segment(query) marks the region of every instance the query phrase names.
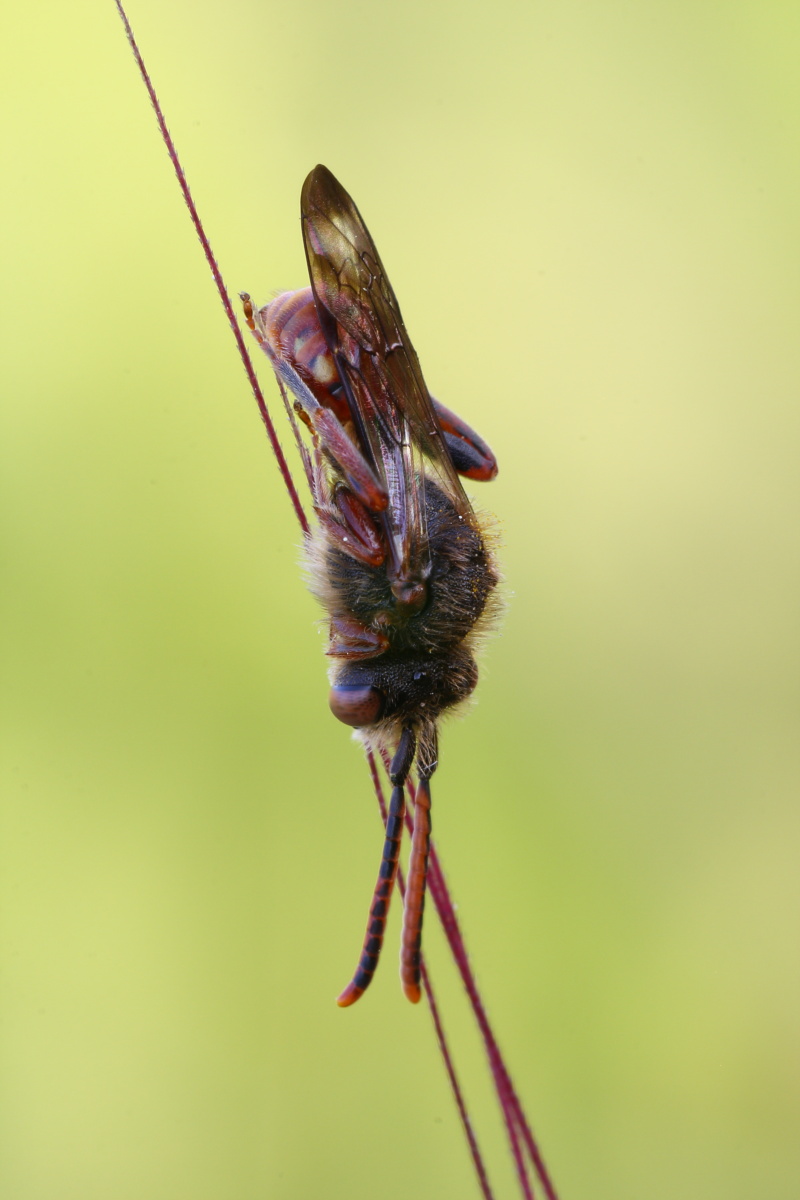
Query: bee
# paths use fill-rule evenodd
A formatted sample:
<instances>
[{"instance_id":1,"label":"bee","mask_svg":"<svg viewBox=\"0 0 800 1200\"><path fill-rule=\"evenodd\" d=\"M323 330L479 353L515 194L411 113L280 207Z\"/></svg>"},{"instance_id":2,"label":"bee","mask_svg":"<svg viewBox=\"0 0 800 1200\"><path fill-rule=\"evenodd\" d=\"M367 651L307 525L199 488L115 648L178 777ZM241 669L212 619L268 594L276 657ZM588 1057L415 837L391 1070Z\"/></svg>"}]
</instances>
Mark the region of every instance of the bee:
<instances>
[{"instance_id":1,"label":"bee","mask_svg":"<svg viewBox=\"0 0 800 1200\"><path fill-rule=\"evenodd\" d=\"M337 719L356 730L366 748L385 757L392 787L383 852L361 956L353 978L337 1000L341 1007L354 1003L371 984L378 962L399 861L407 782L413 767L417 777L400 958L402 988L412 1003L420 999L420 951L430 837L431 778L437 766L439 718L469 697L477 684L476 642L497 611L498 572L487 526L474 512L459 477L490 481L497 473L497 463L488 445L457 416L429 394L395 296L369 232L353 200L326 167L319 165L310 172L301 191L301 219L311 287L284 293L259 310L243 292L245 320L272 364L294 429L317 520L304 545L312 589L329 619L330 707Z\"/></svg>"}]
</instances>

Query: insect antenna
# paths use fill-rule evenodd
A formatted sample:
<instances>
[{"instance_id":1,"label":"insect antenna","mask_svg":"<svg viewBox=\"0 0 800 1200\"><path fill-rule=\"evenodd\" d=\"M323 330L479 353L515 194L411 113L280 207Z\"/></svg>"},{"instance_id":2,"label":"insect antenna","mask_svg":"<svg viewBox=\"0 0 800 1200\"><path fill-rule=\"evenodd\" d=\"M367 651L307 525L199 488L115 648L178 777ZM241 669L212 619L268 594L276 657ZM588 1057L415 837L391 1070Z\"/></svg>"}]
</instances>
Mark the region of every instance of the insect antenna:
<instances>
[{"instance_id":1,"label":"insect antenna","mask_svg":"<svg viewBox=\"0 0 800 1200\"><path fill-rule=\"evenodd\" d=\"M397 875L405 809L405 783L412 764L417 741L412 729L406 728L402 732L395 755L389 766L389 775L393 789L385 825L386 833L381 863L371 903L365 938L359 963L353 978L337 999L339 1007L348 1007L359 999L371 982L377 967L383 943L390 902ZM417 999L419 999L419 952L417 947Z\"/></svg>"},{"instance_id":2,"label":"insect antenna","mask_svg":"<svg viewBox=\"0 0 800 1200\"><path fill-rule=\"evenodd\" d=\"M416 802L414 808L412 836L401 943L401 980L404 993L411 1002L417 1003L421 997L420 982L420 968L422 927L430 844L431 822L430 814L431 800L429 775L421 775L416 790Z\"/></svg>"}]
</instances>

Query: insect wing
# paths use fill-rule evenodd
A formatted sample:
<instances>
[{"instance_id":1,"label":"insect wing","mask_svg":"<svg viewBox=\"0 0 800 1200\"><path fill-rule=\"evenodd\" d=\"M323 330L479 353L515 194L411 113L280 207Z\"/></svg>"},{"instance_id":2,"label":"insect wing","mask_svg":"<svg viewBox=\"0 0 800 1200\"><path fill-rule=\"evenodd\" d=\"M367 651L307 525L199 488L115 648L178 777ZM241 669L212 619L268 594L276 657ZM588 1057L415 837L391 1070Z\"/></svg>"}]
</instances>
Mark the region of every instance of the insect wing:
<instances>
[{"instance_id":1,"label":"insect wing","mask_svg":"<svg viewBox=\"0 0 800 1200\"><path fill-rule=\"evenodd\" d=\"M433 478L450 496L458 512L469 520L473 512L454 468L414 350L403 323L400 310L372 240L352 199L326 167L319 165L308 175L303 188L301 205L305 246L310 276L322 328L346 390L361 441L388 493L387 530L394 571L400 579L425 579L430 568L423 491L416 479L423 474Z\"/></svg>"}]
</instances>

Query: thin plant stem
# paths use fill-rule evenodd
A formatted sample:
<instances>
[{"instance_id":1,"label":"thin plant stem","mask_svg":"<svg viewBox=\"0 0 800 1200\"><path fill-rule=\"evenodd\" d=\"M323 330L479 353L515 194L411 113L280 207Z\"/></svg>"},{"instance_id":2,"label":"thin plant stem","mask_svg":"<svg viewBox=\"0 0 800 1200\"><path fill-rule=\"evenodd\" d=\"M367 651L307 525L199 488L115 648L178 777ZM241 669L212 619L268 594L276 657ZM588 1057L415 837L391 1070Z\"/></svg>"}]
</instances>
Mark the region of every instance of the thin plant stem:
<instances>
[{"instance_id":1,"label":"thin plant stem","mask_svg":"<svg viewBox=\"0 0 800 1200\"><path fill-rule=\"evenodd\" d=\"M556 1191L513 1083L484 1006L470 962L435 843L431 841L427 884L452 953L457 966L483 1039L489 1065L506 1127L507 1135L518 1178L525 1200L532 1196L530 1183L519 1143L521 1139L547 1200L559 1200ZM406 783L411 803L406 812L406 825L413 829L413 809L415 790L412 781ZM384 767L388 766L387 757L383 754Z\"/></svg>"},{"instance_id":2,"label":"thin plant stem","mask_svg":"<svg viewBox=\"0 0 800 1200\"><path fill-rule=\"evenodd\" d=\"M503 1105L504 1116L506 1120L506 1126L513 1159L521 1189L525 1200L534 1200L534 1196L530 1181L522 1147L520 1143L516 1120L507 1120L507 1108Z\"/></svg>"},{"instance_id":3,"label":"thin plant stem","mask_svg":"<svg viewBox=\"0 0 800 1200\"><path fill-rule=\"evenodd\" d=\"M493 1200L493 1194L472 1123L456 1072L454 1063L445 1032L429 971L423 953L420 957L421 980L428 1003L439 1047L468 1144L475 1171L485 1200ZM387 822L387 808L382 784L374 755L370 749L367 753L367 760L384 827ZM405 897L405 880L401 866L398 870L398 884L403 900Z\"/></svg>"},{"instance_id":4,"label":"thin plant stem","mask_svg":"<svg viewBox=\"0 0 800 1200\"><path fill-rule=\"evenodd\" d=\"M511 1123L515 1124L526 1148L547 1200L558 1200L557 1194L500 1050L474 977L436 847L432 846L430 855L429 886L441 923L460 973L482 1035L499 1098L510 1130Z\"/></svg>"},{"instance_id":5,"label":"thin plant stem","mask_svg":"<svg viewBox=\"0 0 800 1200\"><path fill-rule=\"evenodd\" d=\"M159 101L143 59L121 0L115 0L131 48L154 110L162 138L173 166L178 183L210 269L231 329L276 460L294 510L304 534L310 533L310 527L279 441L219 267L205 232Z\"/></svg>"},{"instance_id":6,"label":"thin plant stem","mask_svg":"<svg viewBox=\"0 0 800 1200\"><path fill-rule=\"evenodd\" d=\"M432 847L428 880L435 906L460 973L483 1038L501 1105L512 1117L521 1135L547 1200L559 1199L524 1110L489 1021L469 960L445 878L437 851Z\"/></svg>"}]
</instances>

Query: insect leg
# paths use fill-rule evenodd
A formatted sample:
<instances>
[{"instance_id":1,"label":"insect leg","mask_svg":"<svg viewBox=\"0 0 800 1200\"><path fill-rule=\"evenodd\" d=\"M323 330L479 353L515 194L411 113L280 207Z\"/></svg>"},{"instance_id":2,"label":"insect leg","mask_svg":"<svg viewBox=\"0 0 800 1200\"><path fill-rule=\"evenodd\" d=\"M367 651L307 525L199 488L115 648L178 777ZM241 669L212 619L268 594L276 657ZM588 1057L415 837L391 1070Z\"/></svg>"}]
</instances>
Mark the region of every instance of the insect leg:
<instances>
[{"instance_id":1,"label":"insect leg","mask_svg":"<svg viewBox=\"0 0 800 1200\"><path fill-rule=\"evenodd\" d=\"M247 293L241 293L246 323L267 356L276 375L293 395L298 406L297 410L305 419L342 471L351 489L371 512L380 512L386 509L388 502L387 493L376 477L374 471L350 437L333 411L320 404L307 385L287 360L277 353L264 334Z\"/></svg>"},{"instance_id":2,"label":"insect leg","mask_svg":"<svg viewBox=\"0 0 800 1200\"><path fill-rule=\"evenodd\" d=\"M442 427L445 442L456 470L458 474L476 481L490 481L496 477L498 470L497 460L487 443L465 422L455 413L431 395L432 403Z\"/></svg>"},{"instance_id":3,"label":"insect leg","mask_svg":"<svg viewBox=\"0 0 800 1200\"><path fill-rule=\"evenodd\" d=\"M390 644L387 636L380 631L369 628L355 618L342 616L332 618L330 625L330 639L326 655L335 658L355 660L364 660L376 657L384 653Z\"/></svg>"},{"instance_id":4,"label":"insect leg","mask_svg":"<svg viewBox=\"0 0 800 1200\"><path fill-rule=\"evenodd\" d=\"M372 566L379 566L386 560L386 552L381 540L378 528L370 513L350 490L342 486L336 488L328 511L319 504L314 510L336 547L356 560Z\"/></svg>"},{"instance_id":5,"label":"insect leg","mask_svg":"<svg viewBox=\"0 0 800 1200\"><path fill-rule=\"evenodd\" d=\"M403 732L389 771L393 789L387 817L385 841L380 869L373 896L361 958L353 979L337 999L337 1003L341 1008L351 1005L363 994L374 976L382 946L390 901L396 879L405 808L404 785L413 760L416 743L414 732L407 727Z\"/></svg>"}]
</instances>

